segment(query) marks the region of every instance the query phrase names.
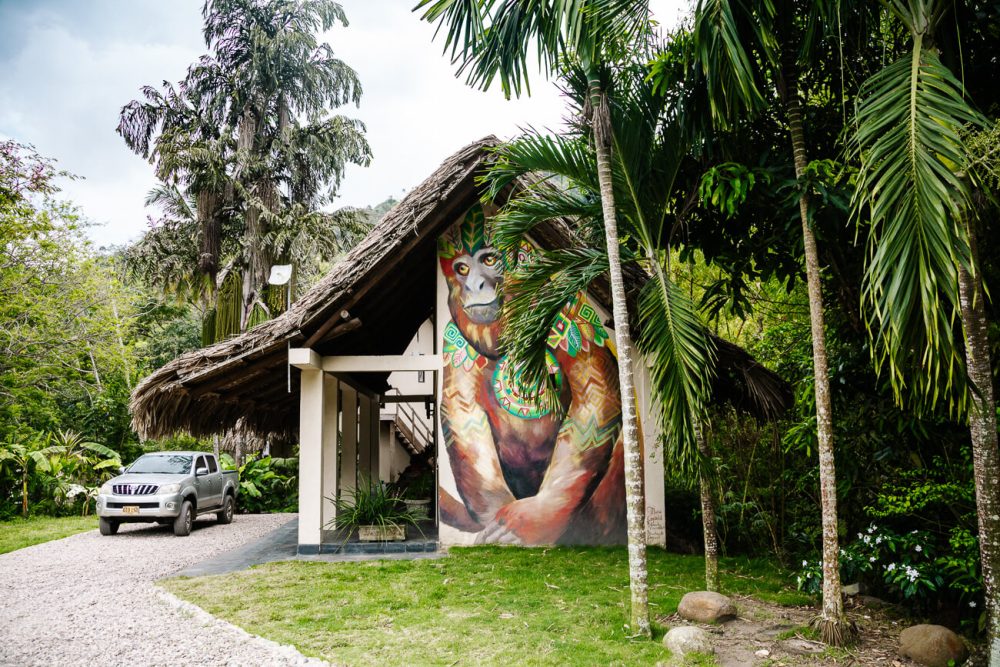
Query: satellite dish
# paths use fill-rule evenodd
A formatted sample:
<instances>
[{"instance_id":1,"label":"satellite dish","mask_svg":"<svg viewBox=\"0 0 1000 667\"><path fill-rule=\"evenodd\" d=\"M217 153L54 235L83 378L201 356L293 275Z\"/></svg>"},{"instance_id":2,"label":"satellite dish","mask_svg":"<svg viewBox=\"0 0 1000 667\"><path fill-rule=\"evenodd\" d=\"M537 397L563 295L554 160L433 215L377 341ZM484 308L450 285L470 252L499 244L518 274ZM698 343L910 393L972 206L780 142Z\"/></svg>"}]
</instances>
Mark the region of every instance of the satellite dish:
<instances>
[{"instance_id":1,"label":"satellite dish","mask_svg":"<svg viewBox=\"0 0 1000 667\"><path fill-rule=\"evenodd\" d=\"M275 265L271 267L270 275L267 282L271 285L276 285L278 286L287 284L291 278L292 270L292 265Z\"/></svg>"}]
</instances>

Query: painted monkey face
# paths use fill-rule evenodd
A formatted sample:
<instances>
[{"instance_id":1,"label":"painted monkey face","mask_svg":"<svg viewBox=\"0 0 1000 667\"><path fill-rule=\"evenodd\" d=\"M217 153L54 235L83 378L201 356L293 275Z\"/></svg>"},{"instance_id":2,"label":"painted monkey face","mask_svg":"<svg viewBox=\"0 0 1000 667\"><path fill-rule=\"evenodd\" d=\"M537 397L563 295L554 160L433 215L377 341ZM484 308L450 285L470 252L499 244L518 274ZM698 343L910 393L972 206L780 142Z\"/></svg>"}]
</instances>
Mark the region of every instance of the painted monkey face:
<instances>
[{"instance_id":1,"label":"painted monkey face","mask_svg":"<svg viewBox=\"0 0 1000 667\"><path fill-rule=\"evenodd\" d=\"M478 324L492 324L497 318L500 306L498 290L502 277L500 257L492 247L485 247L471 255L463 254L454 259L452 265L454 276L460 288L461 306L471 322Z\"/></svg>"}]
</instances>

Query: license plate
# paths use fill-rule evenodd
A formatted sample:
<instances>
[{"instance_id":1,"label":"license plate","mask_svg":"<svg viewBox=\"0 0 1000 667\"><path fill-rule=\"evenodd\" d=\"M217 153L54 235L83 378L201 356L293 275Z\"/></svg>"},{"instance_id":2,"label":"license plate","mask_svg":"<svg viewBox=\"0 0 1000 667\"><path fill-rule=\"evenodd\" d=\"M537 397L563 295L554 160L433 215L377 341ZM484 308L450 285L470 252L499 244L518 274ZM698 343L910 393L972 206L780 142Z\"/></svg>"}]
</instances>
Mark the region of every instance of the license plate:
<instances>
[{"instance_id":1,"label":"license plate","mask_svg":"<svg viewBox=\"0 0 1000 667\"><path fill-rule=\"evenodd\" d=\"M139 506L123 506L122 511L123 514L139 514Z\"/></svg>"}]
</instances>

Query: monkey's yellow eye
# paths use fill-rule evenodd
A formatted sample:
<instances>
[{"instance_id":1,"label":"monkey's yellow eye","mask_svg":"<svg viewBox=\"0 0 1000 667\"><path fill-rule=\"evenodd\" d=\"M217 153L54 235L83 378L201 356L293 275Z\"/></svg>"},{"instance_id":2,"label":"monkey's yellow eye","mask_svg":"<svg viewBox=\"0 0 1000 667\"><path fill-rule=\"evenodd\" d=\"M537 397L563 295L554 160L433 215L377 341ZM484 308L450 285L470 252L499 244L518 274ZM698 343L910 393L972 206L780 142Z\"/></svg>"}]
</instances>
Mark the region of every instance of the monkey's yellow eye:
<instances>
[{"instance_id":1,"label":"monkey's yellow eye","mask_svg":"<svg viewBox=\"0 0 1000 667\"><path fill-rule=\"evenodd\" d=\"M454 264L454 268L457 274L464 276L468 275L470 268L467 264L460 262Z\"/></svg>"},{"instance_id":2,"label":"monkey's yellow eye","mask_svg":"<svg viewBox=\"0 0 1000 667\"><path fill-rule=\"evenodd\" d=\"M493 254L486 254L482 260L484 265L488 267L492 267L497 264L498 260L497 255Z\"/></svg>"}]
</instances>

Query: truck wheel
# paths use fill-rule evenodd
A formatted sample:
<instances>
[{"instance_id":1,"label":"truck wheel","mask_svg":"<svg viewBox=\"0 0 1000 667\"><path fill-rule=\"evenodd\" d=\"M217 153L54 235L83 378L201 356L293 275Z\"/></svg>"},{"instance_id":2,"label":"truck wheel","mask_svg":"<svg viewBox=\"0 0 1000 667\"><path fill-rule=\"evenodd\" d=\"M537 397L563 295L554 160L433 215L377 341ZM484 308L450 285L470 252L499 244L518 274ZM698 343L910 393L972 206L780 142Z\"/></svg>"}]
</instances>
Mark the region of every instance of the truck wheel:
<instances>
[{"instance_id":1,"label":"truck wheel","mask_svg":"<svg viewBox=\"0 0 1000 667\"><path fill-rule=\"evenodd\" d=\"M216 514L217 522L220 524L229 524L233 521L235 509L235 502L233 496L229 494L227 494L221 511Z\"/></svg>"},{"instance_id":2,"label":"truck wheel","mask_svg":"<svg viewBox=\"0 0 1000 667\"><path fill-rule=\"evenodd\" d=\"M100 517L99 520L99 530L101 535L108 536L115 535L119 528L119 522Z\"/></svg>"},{"instance_id":3,"label":"truck wheel","mask_svg":"<svg viewBox=\"0 0 1000 667\"><path fill-rule=\"evenodd\" d=\"M173 525L173 529L175 536L187 536L191 533L193 521L193 509L190 501L183 501L180 512L174 521Z\"/></svg>"}]
</instances>

